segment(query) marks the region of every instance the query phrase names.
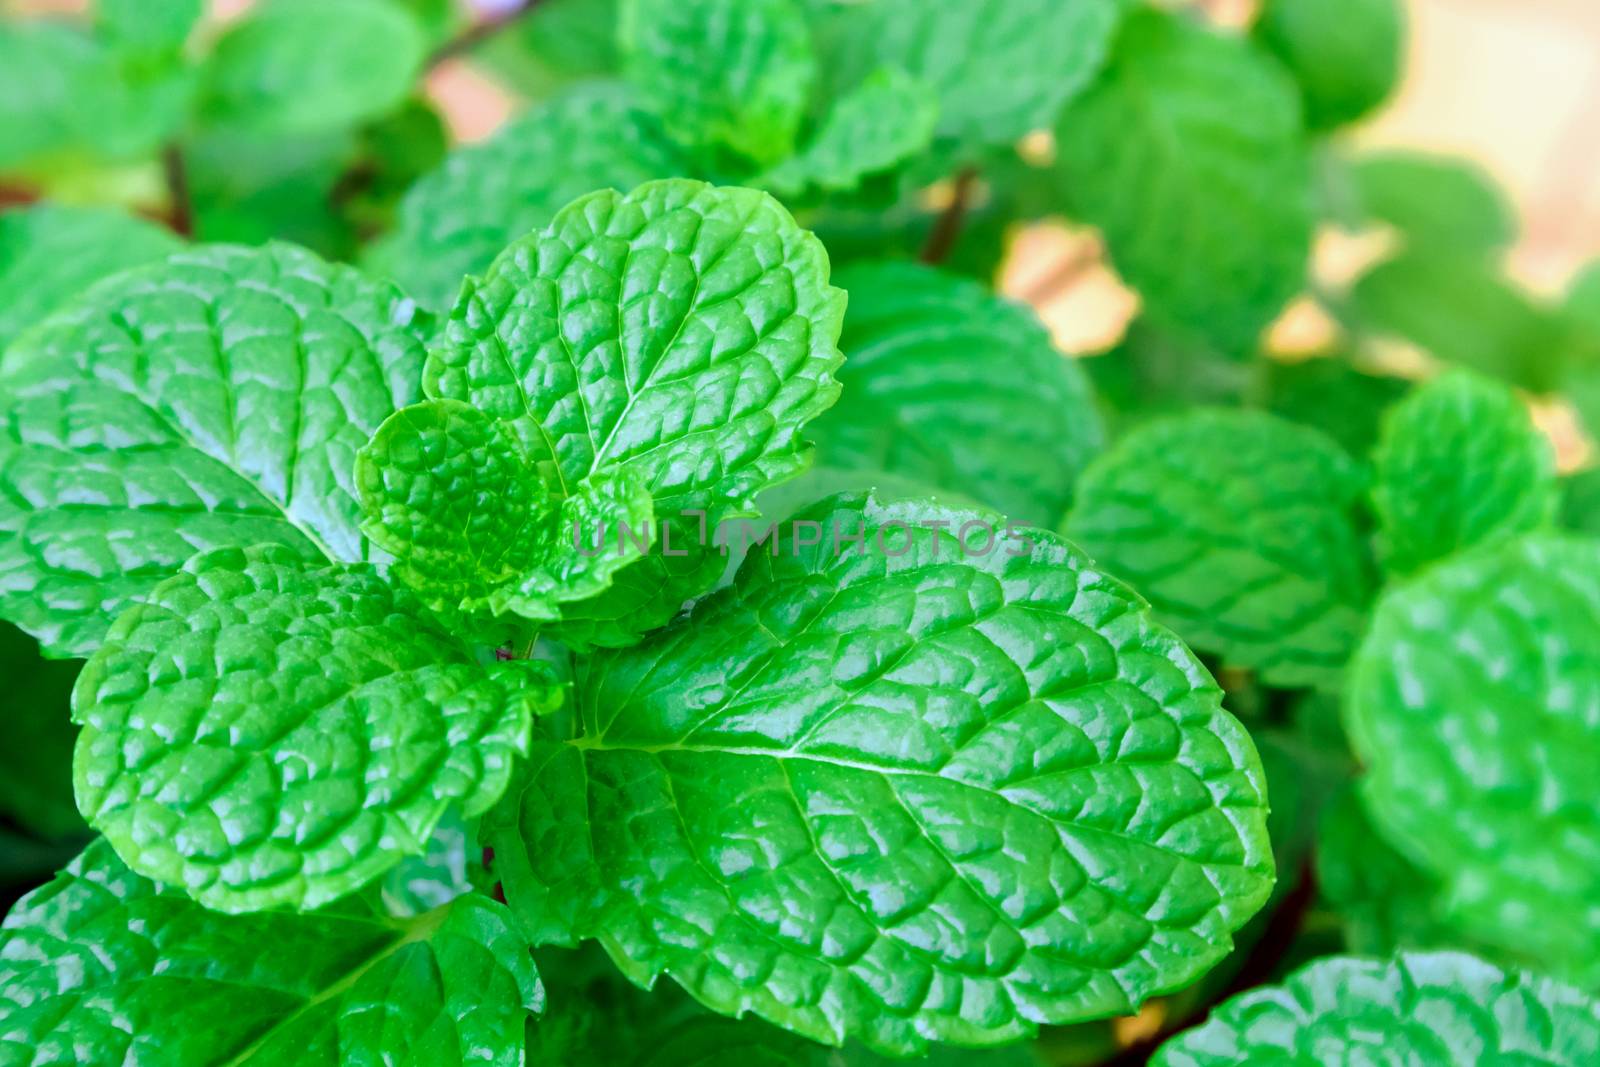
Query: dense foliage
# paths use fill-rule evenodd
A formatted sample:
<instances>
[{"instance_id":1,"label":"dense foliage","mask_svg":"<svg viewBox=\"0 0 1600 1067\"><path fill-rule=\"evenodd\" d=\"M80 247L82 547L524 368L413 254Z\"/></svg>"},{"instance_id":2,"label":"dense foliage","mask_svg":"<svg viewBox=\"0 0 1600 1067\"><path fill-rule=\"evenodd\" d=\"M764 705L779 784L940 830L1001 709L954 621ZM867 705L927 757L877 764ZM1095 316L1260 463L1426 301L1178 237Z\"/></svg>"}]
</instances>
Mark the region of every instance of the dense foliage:
<instances>
[{"instance_id":1,"label":"dense foliage","mask_svg":"<svg viewBox=\"0 0 1600 1067\"><path fill-rule=\"evenodd\" d=\"M1533 418L1553 409L1600 433L1600 267L1555 302L1521 291L1502 270L1516 221L1494 184L1463 160L1352 150L1346 132L1395 91L1406 30L1398 0L1264 0L1249 27L1214 25L1205 7L1118 0L539 0L476 15L448 0L262 0L225 20L196 0L101 0L83 17L0 21L0 774L0 1065L489 1064L842 1065L921 1055L949 1065L1600 1064L1600 475ZM1090 231L1140 309L1112 350L1066 357L1031 308L995 290L1019 229L1046 221ZM486 140L452 150L424 79L463 61L519 94L519 111ZM1383 253L1339 285L1316 271L1316 235L1383 233ZM1293 304L1331 323L1320 350L1288 352L1273 327Z\"/></svg>"}]
</instances>

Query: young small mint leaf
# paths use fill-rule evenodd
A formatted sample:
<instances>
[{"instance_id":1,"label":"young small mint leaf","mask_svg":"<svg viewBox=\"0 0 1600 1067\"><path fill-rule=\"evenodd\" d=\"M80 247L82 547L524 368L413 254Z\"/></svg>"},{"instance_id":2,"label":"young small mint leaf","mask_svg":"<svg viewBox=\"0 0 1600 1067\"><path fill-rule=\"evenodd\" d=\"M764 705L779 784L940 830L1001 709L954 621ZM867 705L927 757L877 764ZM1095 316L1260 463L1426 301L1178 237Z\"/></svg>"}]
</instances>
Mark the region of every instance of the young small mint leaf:
<instances>
[{"instance_id":1,"label":"young small mint leaf","mask_svg":"<svg viewBox=\"0 0 1600 1067\"><path fill-rule=\"evenodd\" d=\"M158 260L178 250L183 243L166 229L110 208L42 204L0 215L0 353L25 328L37 322L96 281L127 268Z\"/></svg>"},{"instance_id":2,"label":"young small mint leaf","mask_svg":"<svg viewBox=\"0 0 1600 1067\"><path fill-rule=\"evenodd\" d=\"M389 0L343 0L331 5L318 0L274 0L258 5L227 29L209 54L203 73L202 115L211 123L263 133L297 135L336 131L382 114L400 103L412 89L425 60L426 37L414 14Z\"/></svg>"},{"instance_id":3,"label":"young small mint leaf","mask_svg":"<svg viewBox=\"0 0 1600 1067\"><path fill-rule=\"evenodd\" d=\"M928 3L923 0L868 0L858 3L839 3L815 16L822 74L835 98L842 97L883 66L897 67L934 88L938 96L938 137L965 152L988 146L1012 144L1033 131L1050 126L1065 103L1085 87L1103 64L1118 16L1119 0L964 0L958 3Z\"/></svg>"},{"instance_id":4,"label":"young small mint leaf","mask_svg":"<svg viewBox=\"0 0 1600 1067\"><path fill-rule=\"evenodd\" d=\"M792 154L816 70L807 23L798 0L621 0L618 31L625 71L675 139L701 152L726 149L759 166L771 166Z\"/></svg>"},{"instance_id":5,"label":"young small mint leaf","mask_svg":"<svg viewBox=\"0 0 1600 1067\"><path fill-rule=\"evenodd\" d=\"M19 901L0 931L0 1061L93 1067L111 1063L158 1063L165 1067L339 1067L354 1063L469 1063L495 1067L523 1067L526 1012L542 1010L544 997L537 972L504 907L476 893L410 920L393 920L362 900L307 915L273 912L244 916L222 916L132 873L102 840L93 844L50 884Z\"/></svg>"},{"instance_id":6,"label":"young small mint leaf","mask_svg":"<svg viewBox=\"0 0 1600 1067\"><path fill-rule=\"evenodd\" d=\"M854 191L867 179L893 170L896 166L926 150L933 140L938 114L938 97L929 85L895 68L882 68L836 101L809 142L797 153L763 177L760 183L787 197L814 191L829 193Z\"/></svg>"},{"instance_id":7,"label":"young small mint leaf","mask_svg":"<svg viewBox=\"0 0 1600 1067\"><path fill-rule=\"evenodd\" d=\"M1372 586L1369 562L1353 514L1366 482L1358 465L1327 436L1259 411L1201 410L1148 423L1130 433L1084 472L1067 526L1067 533L1102 565L1149 597L1161 618L1198 650L1219 654L1226 665L1256 670L1268 686L1336 688L1363 628Z\"/></svg>"},{"instance_id":8,"label":"young small mint leaf","mask_svg":"<svg viewBox=\"0 0 1600 1067\"><path fill-rule=\"evenodd\" d=\"M484 666L415 600L364 567L308 567L292 549L268 546L201 554L123 614L85 667L74 692L73 718L83 726L73 768L79 809L138 874L180 887L213 910L238 912L279 906L313 909L362 887L408 854L419 854L447 808L457 804L469 817L492 805L508 783L514 755L526 751L532 716L554 708L560 695L540 664L524 661Z\"/></svg>"},{"instance_id":9,"label":"young small mint leaf","mask_svg":"<svg viewBox=\"0 0 1600 1067\"><path fill-rule=\"evenodd\" d=\"M1105 430L1082 366L1059 353L1031 310L999 298L981 284L911 263L853 264L835 277L851 298L840 343L847 356L839 375L844 390L839 403L812 427L823 462L877 469L942 490L951 490L1020 519L1053 527L1066 511L1077 476L1103 445Z\"/></svg>"},{"instance_id":10,"label":"young small mint leaf","mask_svg":"<svg viewBox=\"0 0 1600 1067\"><path fill-rule=\"evenodd\" d=\"M356 482L366 515L362 532L397 558L391 571L437 609L514 614L537 621L559 620L562 604L594 597L609 587L616 571L638 559L648 548L655 524L651 498L635 472L601 472L577 484L565 499L554 496L508 424L496 421L460 401L430 401L395 412L356 458Z\"/></svg>"},{"instance_id":11,"label":"young small mint leaf","mask_svg":"<svg viewBox=\"0 0 1600 1067\"><path fill-rule=\"evenodd\" d=\"M594 83L574 87L510 121L487 141L456 150L440 168L419 180L401 201L395 230L370 248L367 265L394 278L429 308L448 309L461 290L463 275L483 273L507 244L547 225L561 207L598 188L630 189L650 180L686 172L679 149L667 139L657 120L641 108L633 91L616 84Z\"/></svg>"},{"instance_id":12,"label":"young small mint leaf","mask_svg":"<svg viewBox=\"0 0 1600 1067\"><path fill-rule=\"evenodd\" d=\"M0 624L0 678L5 678L5 693L0 699L0 814L36 836L50 840L70 839L86 833L73 801L70 765L77 731L71 721L69 699L81 663L41 659L37 643L11 625Z\"/></svg>"},{"instance_id":13,"label":"young small mint leaf","mask_svg":"<svg viewBox=\"0 0 1600 1067\"><path fill-rule=\"evenodd\" d=\"M1600 980L1600 914L1590 905L1600 894L1600 812L1591 801L1600 752L1600 658L1594 655L1593 635L1600 630L1600 541L1550 533L1449 559L1382 599L1351 671L1345 716L1354 750L1366 769L1362 794L1376 827L1409 858L1443 882L1450 920L1483 941L1512 946L1550 971L1590 984Z\"/></svg>"},{"instance_id":14,"label":"young small mint leaf","mask_svg":"<svg viewBox=\"0 0 1600 1067\"><path fill-rule=\"evenodd\" d=\"M1151 1060L1152 1067L1297 1067L1365 1063L1426 1064L1430 1067L1507 1067L1534 1063L1547 1067L1585 1067L1600 1060L1600 1001L1577 989L1525 971L1506 970L1464 953L1405 953L1388 961L1330 956L1301 969L1281 984L1243 993L1216 1008L1205 1023L1168 1041Z\"/></svg>"},{"instance_id":15,"label":"young small mint leaf","mask_svg":"<svg viewBox=\"0 0 1600 1067\"><path fill-rule=\"evenodd\" d=\"M1190 983L1229 952L1232 933L1264 903L1273 881L1261 768L1252 745L1201 665L1134 595L1053 534L926 502L885 505L860 497L817 504L772 554L752 551L731 587L700 601L687 617L637 646L580 660L575 690L583 731L573 742L538 741L520 786L486 816L482 828L513 911L536 944L597 937L625 974L643 985L666 973L722 1014L754 1013L804 1036L836 1045L853 1036L880 1052L911 1055L938 1041L978 1047L1026 1037L1040 1025L1131 1013L1144 999Z\"/></svg>"},{"instance_id":16,"label":"young small mint leaf","mask_svg":"<svg viewBox=\"0 0 1600 1067\"><path fill-rule=\"evenodd\" d=\"M1249 42L1210 31L1178 15L1142 9L1125 18L1109 68L1098 82L1066 109L1056 129L1057 164L1068 213L1103 230L1114 267L1143 296L1146 312L1166 326L1199 337L1238 359L1250 354L1261 331L1303 286L1313 225L1311 170L1295 88L1278 65Z\"/></svg>"},{"instance_id":17,"label":"young small mint leaf","mask_svg":"<svg viewBox=\"0 0 1600 1067\"><path fill-rule=\"evenodd\" d=\"M1392 226L1412 247L1490 256L1509 246L1518 235L1513 207L1491 177L1478 165L1466 159L1392 150L1360 157L1352 171L1357 211L1368 220Z\"/></svg>"},{"instance_id":18,"label":"young small mint leaf","mask_svg":"<svg viewBox=\"0 0 1600 1067\"><path fill-rule=\"evenodd\" d=\"M1538 392L1556 387L1569 340L1564 321L1536 304L1480 256L1466 256L1446 246L1405 252L1379 263L1359 279L1350 292L1349 313L1358 326L1369 333L1393 336L1415 345L1440 360L1465 367Z\"/></svg>"},{"instance_id":19,"label":"young small mint leaf","mask_svg":"<svg viewBox=\"0 0 1600 1067\"><path fill-rule=\"evenodd\" d=\"M724 570L710 536L724 518L754 512L754 493L803 469L810 457L799 431L839 395L831 375L843 358L836 347L846 296L828 284L828 259L820 243L767 194L679 179L646 184L628 194L597 192L565 207L548 227L510 245L482 279L469 278L440 342L429 354L423 386L430 397L463 400L508 426L562 496L599 472L615 470L642 480L665 527L662 548L624 570L611 591L569 609L559 636L574 644L625 644L675 615L686 600L706 592Z\"/></svg>"},{"instance_id":20,"label":"young small mint leaf","mask_svg":"<svg viewBox=\"0 0 1600 1067\"><path fill-rule=\"evenodd\" d=\"M200 550L267 543L287 545L309 561L364 561L375 553L358 528L360 514L352 483L354 454L395 409L419 400L426 323L398 292L289 245L260 249L214 245L178 253L165 261L106 279L13 344L0 362L0 389L14 401L0 420L0 614L42 639L48 655L83 655L94 650L114 617Z\"/></svg>"},{"instance_id":21,"label":"young small mint leaf","mask_svg":"<svg viewBox=\"0 0 1600 1067\"><path fill-rule=\"evenodd\" d=\"M1350 0L1334 6L1324 0L1266 0L1254 28L1255 36L1289 68L1300 87L1309 127L1322 132L1354 122L1372 112L1394 92L1399 80L1405 33L1405 17L1399 0Z\"/></svg>"},{"instance_id":22,"label":"young small mint leaf","mask_svg":"<svg viewBox=\"0 0 1600 1067\"><path fill-rule=\"evenodd\" d=\"M1511 537L1552 523L1559 503L1553 445L1533 424L1527 408L1508 387L1459 370L1420 387L1389 414L1374 459L1373 505L1378 516L1386 569L1403 576L1456 552Z\"/></svg>"}]
</instances>

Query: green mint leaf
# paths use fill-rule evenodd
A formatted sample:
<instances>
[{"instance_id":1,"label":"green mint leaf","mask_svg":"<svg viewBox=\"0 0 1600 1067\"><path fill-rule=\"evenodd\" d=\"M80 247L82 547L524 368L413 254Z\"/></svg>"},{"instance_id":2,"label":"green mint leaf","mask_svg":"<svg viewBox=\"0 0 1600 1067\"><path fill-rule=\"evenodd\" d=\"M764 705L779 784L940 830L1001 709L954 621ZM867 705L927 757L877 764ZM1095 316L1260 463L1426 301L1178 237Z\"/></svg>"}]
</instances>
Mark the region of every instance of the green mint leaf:
<instances>
[{"instance_id":1,"label":"green mint leaf","mask_svg":"<svg viewBox=\"0 0 1600 1067\"><path fill-rule=\"evenodd\" d=\"M763 167L772 165L792 154L816 70L806 18L796 0L621 0L619 33L624 69L674 138L699 151L726 149Z\"/></svg>"},{"instance_id":2,"label":"green mint leaf","mask_svg":"<svg viewBox=\"0 0 1600 1067\"><path fill-rule=\"evenodd\" d=\"M363 886L406 855L422 853L435 825L453 804L473 816L497 800L511 775L513 755L526 751L532 716L559 702L540 665L525 661L484 667L413 599L364 567L307 567L291 549L268 546L201 554L122 615L86 666L74 692L73 718L82 725L74 767L79 809L137 873L181 887L209 908L233 913L281 906L314 909Z\"/></svg>"},{"instance_id":3,"label":"green mint leaf","mask_svg":"<svg viewBox=\"0 0 1600 1067\"><path fill-rule=\"evenodd\" d=\"M1261 331L1303 286L1312 228L1311 171L1294 87L1274 62L1246 41L1219 35L1174 15L1142 10L1126 18L1109 67L1098 83L1067 108L1057 128L1057 164L1069 214L1104 231L1113 265L1143 297L1147 312L1166 326L1191 333L1238 359L1250 354Z\"/></svg>"},{"instance_id":4,"label":"green mint leaf","mask_svg":"<svg viewBox=\"0 0 1600 1067\"><path fill-rule=\"evenodd\" d=\"M1184 411L1197 406L1237 406L1243 404L1259 368L1184 334L1174 332L1142 315L1130 324L1125 336L1109 353L1082 361L1112 427L1114 437L1154 417Z\"/></svg>"},{"instance_id":5,"label":"green mint leaf","mask_svg":"<svg viewBox=\"0 0 1600 1067\"><path fill-rule=\"evenodd\" d=\"M1355 121L1371 113L1391 95L1398 84L1405 41L1405 17L1399 0L1350 0L1333 6L1324 0L1266 0L1255 27L1255 36L1289 68L1301 88L1308 126L1323 132Z\"/></svg>"},{"instance_id":6,"label":"green mint leaf","mask_svg":"<svg viewBox=\"0 0 1600 1067\"><path fill-rule=\"evenodd\" d=\"M389 275L430 308L448 309L461 291L463 275L483 273L507 244L547 225L560 208L596 188L631 189L647 181L684 172L679 151L667 140L658 123L636 104L634 94L621 86L602 83L577 87L511 121L486 142L457 150L436 170L419 180L400 204L395 231L371 248L368 265Z\"/></svg>"},{"instance_id":7,"label":"green mint leaf","mask_svg":"<svg viewBox=\"0 0 1600 1067\"><path fill-rule=\"evenodd\" d=\"M468 1063L494 1067L522 1067L525 1013L542 1009L543 993L534 965L503 906L475 894L413 919L396 921L357 900L310 915L270 913L231 917L208 911L175 890L161 888L129 871L104 842L96 842L48 885L20 901L0 930L0 1060L93 1067L111 1062L158 1063L165 1067L336 1067L356 1063Z\"/></svg>"},{"instance_id":8,"label":"green mint leaf","mask_svg":"<svg viewBox=\"0 0 1600 1067\"><path fill-rule=\"evenodd\" d=\"M1592 467L1562 479L1562 502L1561 521L1567 528L1586 533L1600 535L1600 467Z\"/></svg>"},{"instance_id":9,"label":"green mint leaf","mask_svg":"<svg viewBox=\"0 0 1600 1067\"><path fill-rule=\"evenodd\" d=\"M1517 224L1512 206L1492 178L1478 165L1466 159L1392 150L1359 158L1352 171L1357 212L1364 218L1394 227L1408 243L1419 248L1472 254L1492 254L1509 246L1517 236Z\"/></svg>"},{"instance_id":10,"label":"green mint leaf","mask_svg":"<svg viewBox=\"0 0 1600 1067\"><path fill-rule=\"evenodd\" d=\"M1559 503L1553 445L1533 424L1525 406L1509 388L1460 370L1421 386L1389 414L1374 460L1373 504L1379 520L1386 569L1400 576L1472 546L1491 543L1552 523Z\"/></svg>"},{"instance_id":11,"label":"green mint leaf","mask_svg":"<svg viewBox=\"0 0 1600 1067\"><path fill-rule=\"evenodd\" d=\"M438 822L421 853L404 857L387 872L379 886L384 909L390 914L398 916L417 916L448 903L474 890L474 878L482 876L482 850L473 826L457 809L450 809Z\"/></svg>"},{"instance_id":12,"label":"green mint leaf","mask_svg":"<svg viewBox=\"0 0 1600 1067\"><path fill-rule=\"evenodd\" d=\"M965 0L959 3L930 4L919 0L871 0L834 5L817 17L823 75L838 98L883 66L897 67L936 89L939 98L938 137L968 150L991 145L1009 145L1033 131L1051 125L1067 101L1084 88L1103 64L1117 18L1117 0Z\"/></svg>"},{"instance_id":13,"label":"green mint leaf","mask_svg":"<svg viewBox=\"0 0 1600 1067\"><path fill-rule=\"evenodd\" d=\"M195 79L175 51L151 54L68 24L49 21L0 22L0 128L6 132L0 143L0 168L24 167L46 176L76 164L139 159L151 153L186 121L192 100Z\"/></svg>"},{"instance_id":14,"label":"green mint leaf","mask_svg":"<svg viewBox=\"0 0 1600 1067\"><path fill-rule=\"evenodd\" d=\"M1232 934L1266 899L1272 880L1260 765L1244 729L1218 705L1220 694L1197 659L1149 617L1145 603L1052 533L1012 530L995 514L857 498L820 503L772 555L753 550L731 587L700 602L686 619L633 648L583 660L576 685L582 736L536 743L524 782L484 819L507 898L536 943L597 936L627 976L642 984L667 973L719 1013L751 1013L833 1045L853 1036L883 1053L914 1054L935 1040L976 1047L1024 1037L1037 1026L1129 1013L1146 997L1185 986L1228 953Z\"/></svg>"},{"instance_id":15,"label":"green mint leaf","mask_svg":"<svg viewBox=\"0 0 1600 1067\"><path fill-rule=\"evenodd\" d=\"M1340 443L1353 456L1368 456L1377 442L1384 414L1408 392L1410 383L1405 379L1370 372L1354 365L1345 353L1336 352L1328 355L1294 362L1263 360L1258 367L1262 405L1268 410L1291 421L1319 429Z\"/></svg>"},{"instance_id":16,"label":"green mint leaf","mask_svg":"<svg viewBox=\"0 0 1600 1067\"><path fill-rule=\"evenodd\" d=\"M1369 562L1352 512L1366 485L1360 467L1327 436L1259 411L1202 411L1155 421L1133 431L1085 471L1066 530L1101 564L1148 597L1162 619L1198 650L1217 653L1227 665L1256 670L1268 686L1336 688L1363 627L1372 583Z\"/></svg>"},{"instance_id":17,"label":"green mint leaf","mask_svg":"<svg viewBox=\"0 0 1600 1067\"><path fill-rule=\"evenodd\" d=\"M1441 948L1460 944L1462 935L1443 920L1440 907L1441 885L1387 843L1375 829L1354 788L1346 788L1327 809L1320 825L1316 849L1317 887L1327 905L1337 914L1346 949L1356 954L1386 956L1400 949Z\"/></svg>"},{"instance_id":18,"label":"green mint leaf","mask_svg":"<svg viewBox=\"0 0 1600 1067\"><path fill-rule=\"evenodd\" d=\"M427 39L415 16L390 0L344 0L332 6L319 0L267 0L232 25L216 43L205 65L202 113L213 124L263 133L291 135L336 131L387 112L403 101L421 72Z\"/></svg>"},{"instance_id":19,"label":"green mint leaf","mask_svg":"<svg viewBox=\"0 0 1600 1067\"><path fill-rule=\"evenodd\" d=\"M590 79L616 76L621 66L616 45L620 0L541 0L524 14L491 37L474 55L512 88L534 100L542 100L574 83Z\"/></svg>"},{"instance_id":20,"label":"green mint leaf","mask_svg":"<svg viewBox=\"0 0 1600 1067\"><path fill-rule=\"evenodd\" d=\"M1537 391L1554 388L1573 341L1569 322L1537 305L1481 259L1441 249L1400 254L1375 266L1358 280L1350 293L1350 312L1361 330L1399 337L1438 358Z\"/></svg>"},{"instance_id":21,"label":"green mint leaf","mask_svg":"<svg viewBox=\"0 0 1600 1067\"><path fill-rule=\"evenodd\" d=\"M907 480L956 492L1021 520L1052 527L1065 512L1078 474L1103 445L1104 431L1089 382L1079 364L1059 353L1031 310L997 297L979 283L913 264L880 263L851 266L834 278L851 296L840 345L847 355L839 376L844 389L840 402L811 429L824 462L881 470Z\"/></svg>"},{"instance_id":22,"label":"green mint leaf","mask_svg":"<svg viewBox=\"0 0 1600 1067\"><path fill-rule=\"evenodd\" d=\"M81 663L41 659L37 643L11 625L0 624L0 678L6 679L6 692L0 700L0 814L41 838L57 840L84 834L85 826L74 804L71 775L72 752L77 732L71 721L69 699Z\"/></svg>"},{"instance_id":23,"label":"green mint leaf","mask_svg":"<svg viewBox=\"0 0 1600 1067\"><path fill-rule=\"evenodd\" d=\"M107 279L11 346L0 365L0 388L16 400L0 423L0 614L42 639L50 655L83 655L94 649L117 613L202 550L265 543L286 545L313 562L371 560L374 550L359 531L360 510L351 480L354 454L394 410L419 399L425 323L399 293L289 245L261 249L215 246L177 253L168 260Z\"/></svg>"},{"instance_id":24,"label":"green mint leaf","mask_svg":"<svg viewBox=\"0 0 1600 1067\"><path fill-rule=\"evenodd\" d=\"M933 140L938 114L938 97L928 85L894 67L879 70L835 102L810 141L800 151L761 179L761 183L788 197L814 190L825 192L852 192L868 179L892 171L896 166L926 150Z\"/></svg>"},{"instance_id":25,"label":"green mint leaf","mask_svg":"<svg viewBox=\"0 0 1600 1067\"><path fill-rule=\"evenodd\" d=\"M1362 794L1376 825L1402 852L1444 883L1451 919L1475 936L1518 950L1585 983L1600 981L1600 917L1589 903L1600 898L1600 814L1590 801L1600 750L1594 710L1600 706L1600 661L1592 653L1592 636L1600 626L1600 542L1563 535L1536 535L1504 546L1447 560L1382 600L1352 669L1345 716L1353 747L1366 768Z\"/></svg>"},{"instance_id":26,"label":"green mint leaf","mask_svg":"<svg viewBox=\"0 0 1600 1067\"><path fill-rule=\"evenodd\" d=\"M76 112L100 54L93 40L70 25L51 21L7 21L0 22L0 130L6 131L0 139L0 167L9 168L30 162L44 154L71 146L83 118Z\"/></svg>"},{"instance_id":27,"label":"green mint leaf","mask_svg":"<svg viewBox=\"0 0 1600 1067\"><path fill-rule=\"evenodd\" d=\"M109 208L43 204L0 215L0 352L26 327L38 321L94 282L119 271L165 257L181 247L181 241L163 228Z\"/></svg>"},{"instance_id":28,"label":"green mint leaf","mask_svg":"<svg viewBox=\"0 0 1600 1067\"><path fill-rule=\"evenodd\" d=\"M1485 1067L1535 1063L1549 1067L1583 1067L1600 1058L1600 1002L1579 990L1531 973L1505 970L1463 953L1412 953L1386 961L1337 956L1320 960L1290 976L1281 986L1262 988L1233 998L1212 1012L1207 1022L1165 1043L1151 1062L1153 1067L1250 1067L1366 1063L1427 1064L1431 1067Z\"/></svg>"},{"instance_id":29,"label":"green mint leaf","mask_svg":"<svg viewBox=\"0 0 1600 1067\"><path fill-rule=\"evenodd\" d=\"M1588 265L1575 276L1569 288L1564 309L1572 316L1596 332L1600 332L1600 260Z\"/></svg>"},{"instance_id":30,"label":"green mint leaf","mask_svg":"<svg viewBox=\"0 0 1600 1067\"><path fill-rule=\"evenodd\" d=\"M573 607L561 635L572 644L624 644L674 616L685 601L708 590L724 569L709 536L724 518L754 513L754 493L803 470L810 454L799 434L805 424L832 404L840 389L830 376L843 359L836 346L844 311L845 295L828 284L828 261L821 244L765 193L669 179L627 193L597 192L565 207L547 228L510 245L482 279L469 278L440 343L429 355L424 384L430 397L463 400L508 426L561 496L572 495L584 480L615 467L642 481L653 498L655 514L667 523L662 550L625 569L609 593Z\"/></svg>"},{"instance_id":31,"label":"green mint leaf","mask_svg":"<svg viewBox=\"0 0 1600 1067\"><path fill-rule=\"evenodd\" d=\"M203 14L204 0L95 0L96 23L99 34L122 48L141 53L173 52L181 49Z\"/></svg>"},{"instance_id":32,"label":"green mint leaf","mask_svg":"<svg viewBox=\"0 0 1600 1067\"><path fill-rule=\"evenodd\" d=\"M654 521L651 497L633 471L602 472L574 486L564 499L553 496L523 445L505 422L498 422L460 401L432 401L401 410L387 420L356 460L356 481L367 517L362 529L373 541L398 557L391 572L416 589L433 608L516 615L539 621L559 620L563 603L594 597L610 586L614 573L646 552Z\"/></svg>"}]
</instances>

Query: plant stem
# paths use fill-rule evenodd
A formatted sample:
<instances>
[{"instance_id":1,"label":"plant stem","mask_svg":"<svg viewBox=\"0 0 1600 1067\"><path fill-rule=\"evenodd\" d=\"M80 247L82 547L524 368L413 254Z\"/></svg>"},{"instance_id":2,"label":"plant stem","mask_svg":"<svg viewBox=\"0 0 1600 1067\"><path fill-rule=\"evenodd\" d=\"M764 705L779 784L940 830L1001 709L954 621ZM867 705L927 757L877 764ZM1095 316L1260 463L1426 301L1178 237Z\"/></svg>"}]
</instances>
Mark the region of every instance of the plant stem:
<instances>
[{"instance_id":1,"label":"plant stem","mask_svg":"<svg viewBox=\"0 0 1600 1067\"><path fill-rule=\"evenodd\" d=\"M960 235L977 182L978 174L975 167L969 166L959 172L954 181L954 187L951 201L936 221L919 255L921 262L930 265L938 265L948 258Z\"/></svg>"},{"instance_id":2,"label":"plant stem","mask_svg":"<svg viewBox=\"0 0 1600 1067\"><path fill-rule=\"evenodd\" d=\"M523 0L518 4L500 15L478 21L437 47L426 60L425 69L430 70L449 60L467 54L494 35L531 11L539 4L540 0Z\"/></svg>"},{"instance_id":3,"label":"plant stem","mask_svg":"<svg viewBox=\"0 0 1600 1067\"><path fill-rule=\"evenodd\" d=\"M194 235L194 225L193 208L186 163L181 148L175 143L170 143L163 150L161 159L170 202L169 226L180 236L191 239Z\"/></svg>"}]
</instances>

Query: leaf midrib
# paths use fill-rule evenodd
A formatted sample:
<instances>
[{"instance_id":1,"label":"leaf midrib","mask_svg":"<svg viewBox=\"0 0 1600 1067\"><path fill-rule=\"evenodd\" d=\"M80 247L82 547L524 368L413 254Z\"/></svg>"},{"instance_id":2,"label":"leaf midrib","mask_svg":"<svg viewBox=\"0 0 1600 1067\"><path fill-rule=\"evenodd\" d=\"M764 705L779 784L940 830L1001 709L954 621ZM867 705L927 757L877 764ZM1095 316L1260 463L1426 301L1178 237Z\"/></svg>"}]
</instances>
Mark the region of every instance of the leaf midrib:
<instances>
[{"instance_id":1,"label":"leaf midrib","mask_svg":"<svg viewBox=\"0 0 1600 1067\"><path fill-rule=\"evenodd\" d=\"M443 923L450 906L448 904L424 914L397 928L403 935L359 963L338 979L314 995L294 1011L275 1022L243 1049L217 1067L238 1067L249 1062L275 1035L284 1031L310 1012L331 1000L344 994L372 969L407 946L428 940Z\"/></svg>"}]
</instances>

